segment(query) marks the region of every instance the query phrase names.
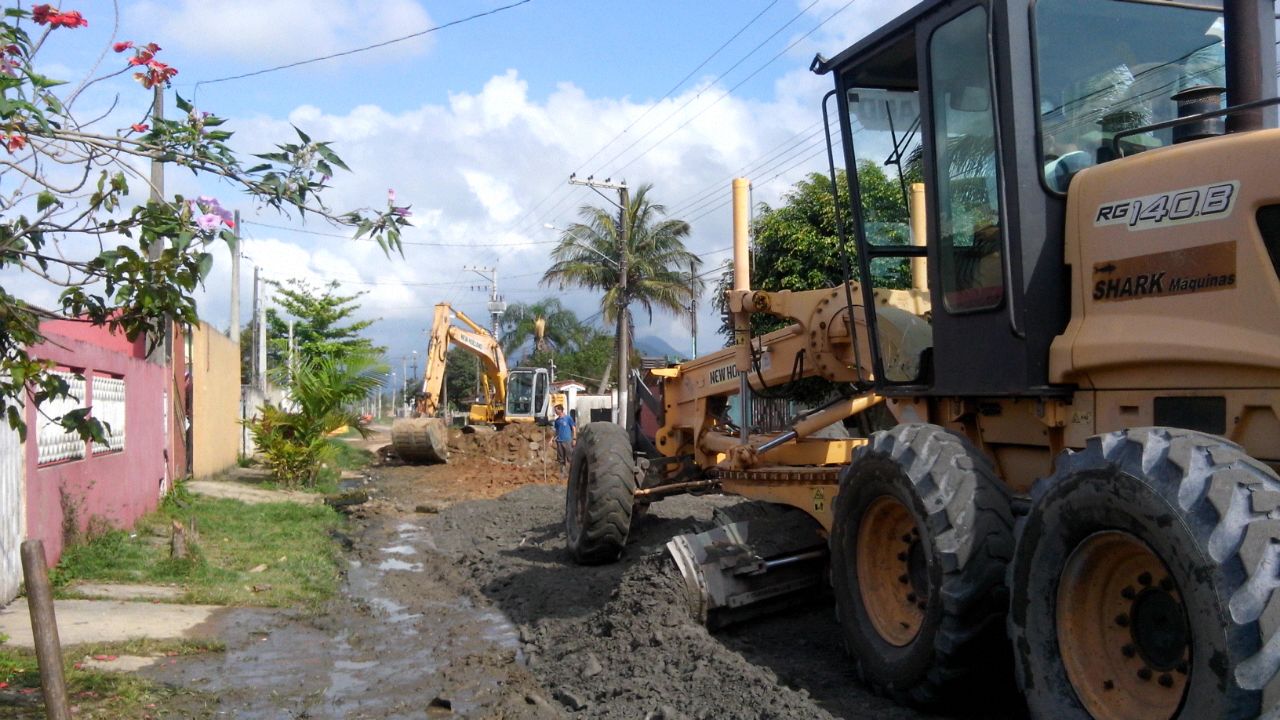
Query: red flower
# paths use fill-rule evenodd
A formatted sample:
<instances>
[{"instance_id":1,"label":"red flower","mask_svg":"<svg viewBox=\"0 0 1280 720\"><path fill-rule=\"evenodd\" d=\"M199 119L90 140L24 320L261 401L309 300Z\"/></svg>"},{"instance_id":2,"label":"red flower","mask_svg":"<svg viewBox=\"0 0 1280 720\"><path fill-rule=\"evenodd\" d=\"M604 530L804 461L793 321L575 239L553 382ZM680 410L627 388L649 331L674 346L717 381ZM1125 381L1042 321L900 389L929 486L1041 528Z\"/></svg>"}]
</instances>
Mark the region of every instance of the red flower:
<instances>
[{"instance_id":1,"label":"red flower","mask_svg":"<svg viewBox=\"0 0 1280 720\"><path fill-rule=\"evenodd\" d=\"M86 19L82 17L81 13L77 11L70 11L65 13L57 13L49 16L49 22L52 27L65 27L70 28L85 27L89 24Z\"/></svg>"},{"instance_id":2,"label":"red flower","mask_svg":"<svg viewBox=\"0 0 1280 720\"><path fill-rule=\"evenodd\" d=\"M13 153L21 150L25 147L27 140L25 136L15 134L7 136L0 136L3 141L5 146L9 153Z\"/></svg>"},{"instance_id":3,"label":"red flower","mask_svg":"<svg viewBox=\"0 0 1280 720\"><path fill-rule=\"evenodd\" d=\"M174 76L178 74L178 70L158 61L152 60L146 63L147 71L134 74L135 79L139 81L145 88L149 89L158 84L166 83Z\"/></svg>"},{"instance_id":4,"label":"red flower","mask_svg":"<svg viewBox=\"0 0 1280 720\"><path fill-rule=\"evenodd\" d=\"M88 26L87 20L77 11L62 12L54 9L47 3L33 7L32 12L32 20L39 25L49 24L51 28L63 27L72 28Z\"/></svg>"},{"instance_id":5,"label":"red flower","mask_svg":"<svg viewBox=\"0 0 1280 720\"><path fill-rule=\"evenodd\" d=\"M113 44L113 49L115 53L120 53L126 50L134 47L134 43L131 41L125 41L121 42L117 42Z\"/></svg>"},{"instance_id":6,"label":"red flower","mask_svg":"<svg viewBox=\"0 0 1280 720\"><path fill-rule=\"evenodd\" d=\"M146 124L140 123L136 123L130 126L134 131L139 132L145 132L149 130L149 126Z\"/></svg>"}]
</instances>

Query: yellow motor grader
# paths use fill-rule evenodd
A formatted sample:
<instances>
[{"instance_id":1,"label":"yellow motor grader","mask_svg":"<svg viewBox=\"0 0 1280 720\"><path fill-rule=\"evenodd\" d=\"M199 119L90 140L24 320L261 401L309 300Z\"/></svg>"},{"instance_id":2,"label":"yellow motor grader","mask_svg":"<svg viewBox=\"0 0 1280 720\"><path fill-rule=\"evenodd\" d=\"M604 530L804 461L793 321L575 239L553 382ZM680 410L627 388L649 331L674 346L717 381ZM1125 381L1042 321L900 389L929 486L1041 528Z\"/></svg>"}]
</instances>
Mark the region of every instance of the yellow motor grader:
<instances>
[{"instance_id":1,"label":"yellow motor grader","mask_svg":"<svg viewBox=\"0 0 1280 720\"><path fill-rule=\"evenodd\" d=\"M564 403L564 394L551 392L551 378L547 369L522 367L509 369L500 343L490 332L448 303L439 303L435 307L432 329L427 349L422 388L412 417L393 421L391 436L393 450L405 462L447 462L447 435L445 422L436 416L443 404L448 348L453 344L476 356L480 361L483 371L480 378L483 402L470 405L468 423L490 425L500 428L511 423L528 423L551 420L555 403Z\"/></svg>"},{"instance_id":2,"label":"yellow motor grader","mask_svg":"<svg viewBox=\"0 0 1280 720\"><path fill-rule=\"evenodd\" d=\"M730 348L661 371L661 391L644 398L661 427L652 438L602 422L583 428L571 468L565 518L569 551L580 563L608 562L621 556L633 518L654 500L684 492L725 492L762 502L752 516L668 544L688 585L691 610L712 623L829 579L846 646L861 680L902 702L933 707L997 686L1009 663L1034 718L1159 719L1255 718L1280 713L1280 253L1280 130L1276 130L1274 5L1264 0L926 0L831 60L818 56L811 69L836 81L822 108L836 107L849 190L855 251L845 284L806 292L766 292L749 287L745 182L735 182L734 285L727 298L738 336ZM843 391L777 433L727 423L726 400L748 409L753 397L814 376ZM864 160L896 170L909 217L887 217L869 196ZM892 421L862 438L814 437L819 429L874 412ZM750 334L752 314L781 318L787 326L759 337Z\"/></svg>"}]
</instances>

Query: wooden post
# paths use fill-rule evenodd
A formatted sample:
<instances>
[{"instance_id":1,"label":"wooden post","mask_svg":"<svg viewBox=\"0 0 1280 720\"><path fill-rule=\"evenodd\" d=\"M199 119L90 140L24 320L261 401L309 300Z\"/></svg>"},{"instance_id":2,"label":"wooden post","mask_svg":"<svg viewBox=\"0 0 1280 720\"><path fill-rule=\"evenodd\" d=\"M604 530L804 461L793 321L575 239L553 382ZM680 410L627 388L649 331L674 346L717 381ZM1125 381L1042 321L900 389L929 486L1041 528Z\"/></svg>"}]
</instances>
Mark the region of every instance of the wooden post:
<instances>
[{"instance_id":1,"label":"wooden post","mask_svg":"<svg viewBox=\"0 0 1280 720\"><path fill-rule=\"evenodd\" d=\"M72 720L67 694L62 656L43 544L41 540L26 540L21 545L21 553L27 597L47 716L48 720Z\"/></svg>"}]
</instances>

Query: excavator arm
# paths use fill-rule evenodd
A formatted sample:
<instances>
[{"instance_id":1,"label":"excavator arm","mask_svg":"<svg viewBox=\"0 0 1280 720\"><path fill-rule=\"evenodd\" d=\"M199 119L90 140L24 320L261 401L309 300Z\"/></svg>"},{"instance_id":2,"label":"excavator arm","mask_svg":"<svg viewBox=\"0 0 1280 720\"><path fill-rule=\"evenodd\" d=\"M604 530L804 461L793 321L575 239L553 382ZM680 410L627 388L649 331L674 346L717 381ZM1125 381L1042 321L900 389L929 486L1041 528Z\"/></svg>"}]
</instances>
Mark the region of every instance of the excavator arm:
<instances>
[{"instance_id":1,"label":"excavator arm","mask_svg":"<svg viewBox=\"0 0 1280 720\"><path fill-rule=\"evenodd\" d=\"M444 385L448 350L451 343L480 358L483 369L482 380L484 395L491 417L500 415L506 403L506 379L508 372L505 356L497 340L480 325L447 303L439 303L435 307L432 329L427 351L427 360L422 388L422 396L417 405L418 415L432 417L439 411ZM455 319L465 327L454 325Z\"/></svg>"}]
</instances>

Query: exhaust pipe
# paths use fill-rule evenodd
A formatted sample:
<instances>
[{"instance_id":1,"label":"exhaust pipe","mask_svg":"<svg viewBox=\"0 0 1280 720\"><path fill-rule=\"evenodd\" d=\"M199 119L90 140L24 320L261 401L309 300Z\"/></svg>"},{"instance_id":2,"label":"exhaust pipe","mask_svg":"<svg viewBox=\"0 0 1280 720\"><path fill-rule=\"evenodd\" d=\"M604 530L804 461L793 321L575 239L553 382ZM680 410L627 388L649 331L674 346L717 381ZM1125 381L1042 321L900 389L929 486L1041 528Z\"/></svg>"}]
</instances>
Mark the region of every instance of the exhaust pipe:
<instances>
[{"instance_id":1,"label":"exhaust pipe","mask_svg":"<svg viewBox=\"0 0 1280 720\"><path fill-rule=\"evenodd\" d=\"M1228 107L1261 100L1265 97L1262 56L1263 22L1274 22L1273 3L1260 0L1224 0L1223 5L1225 55L1225 72ZM1234 133L1264 128L1263 109L1257 108L1232 114L1226 120L1226 131Z\"/></svg>"}]
</instances>

